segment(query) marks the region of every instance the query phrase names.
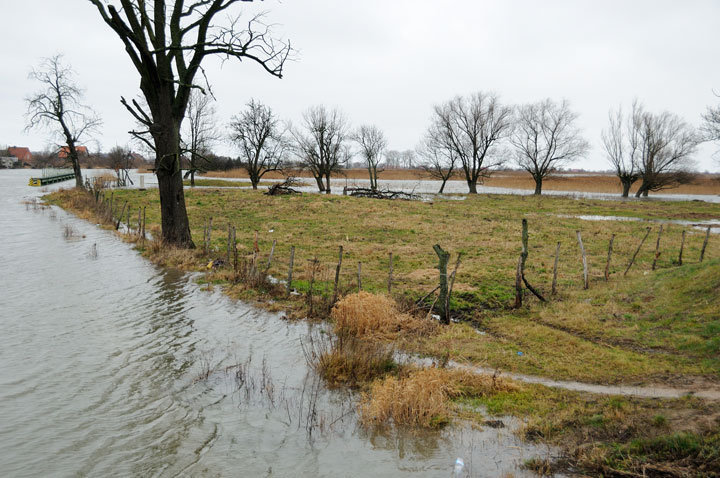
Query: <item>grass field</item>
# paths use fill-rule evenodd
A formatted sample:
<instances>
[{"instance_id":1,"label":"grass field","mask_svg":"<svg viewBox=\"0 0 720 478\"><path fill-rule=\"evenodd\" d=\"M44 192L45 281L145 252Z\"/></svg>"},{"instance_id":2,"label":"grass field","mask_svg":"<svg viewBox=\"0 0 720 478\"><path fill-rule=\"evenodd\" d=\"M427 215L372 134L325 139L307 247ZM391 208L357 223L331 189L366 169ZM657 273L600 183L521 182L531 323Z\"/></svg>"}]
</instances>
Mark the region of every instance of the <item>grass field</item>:
<instances>
[{"instance_id":1,"label":"grass field","mask_svg":"<svg viewBox=\"0 0 720 478\"><path fill-rule=\"evenodd\" d=\"M437 258L431 246L438 244L453 254L450 264L462 253L451 304L457 322L425 333L399 337L394 345L408 352L508 371L598 383L720 386L720 235L711 234L703 263L698 262L706 231L688 225L664 224L656 270L651 270L660 223L633 221L588 221L576 216L609 216L698 221L720 219L720 205L701 202L623 202L581 200L553 197L479 196L460 201L406 202L319 195L268 197L260 191L221 189L186 189L186 198L193 239L201 247L205 222L213 217L212 250L208 257L201 251L167 250L150 241L137 247L159 264L203 271L209 259L225 256L228 224L236 227L241 258L253 253L256 230L261 261L266 260L273 241L277 241L270 273L276 277L286 277L290 246L296 246L294 286L302 293L309 289L311 259L320 261L313 293L330 296L339 246L344 250L340 280L342 292L357 291L358 262L362 262L362 289L379 293L386 293L390 252L394 259L393 297L402 304L412 303L437 286ZM524 436L563 446L571 462L590 473L612 476L615 470L637 473L660 466L676 471L686 468L701 476L704 462L720 465L719 404L691 398L666 400L606 397L525 384L519 388L476 397L462 395L454 399L459 412L482 422L483 407L491 413L512 414L526 419ZM303 295L284 299L284 294L230 283L227 270L209 270L203 282L222 286L229 295L302 316L306 309ZM542 303L526 293L523 308L513 310L515 269L520 251L520 234L522 218L528 219L530 233L527 277L550 301ZM148 229L159 232L159 201L155 191L120 190L113 193L116 200L127 201L131 211L147 205ZM49 196L49 200L89 217L77 191L60 191ZM581 230L590 269L589 290L583 290L582 268L576 233ZM560 242L557 295L549 297L556 243ZM616 234L609 282L603 278L610 234ZM626 277L622 274L649 226L652 230ZM677 264L682 231L686 231L682 265ZM542 470L556 465L532 462L533 469Z\"/></svg>"},{"instance_id":2,"label":"grass field","mask_svg":"<svg viewBox=\"0 0 720 478\"><path fill-rule=\"evenodd\" d=\"M616 193L620 196L621 186L617 176L604 173L578 173L572 176L562 175L547 178L543 184L543 190L568 191L575 191L595 193ZM703 174L698 176L693 183L661 191L664 194L719 195L720 191L720 175ZM534 182L528 173L517 171L498 171L489 178L485 180L484 185L494 187L525 190L534 190ZM426 173L421 170L389 169L380 173L379 180L414 180L429 179ZM214 171L207 174L208 177L227 178L248 178L247 173L242 168L228 171ZM349 169L343 171L337 178L360 179L368 179L368 173L365 169ZM275 172L266 174L265 179L283 179L285 174L300 177L311 177L307 171L298 171L290 170L283 173ZM450 180L464 182L462 174L458 173ZM630 190L633 194L637 189L639 182Z\"/></svg>"}]
</instances>

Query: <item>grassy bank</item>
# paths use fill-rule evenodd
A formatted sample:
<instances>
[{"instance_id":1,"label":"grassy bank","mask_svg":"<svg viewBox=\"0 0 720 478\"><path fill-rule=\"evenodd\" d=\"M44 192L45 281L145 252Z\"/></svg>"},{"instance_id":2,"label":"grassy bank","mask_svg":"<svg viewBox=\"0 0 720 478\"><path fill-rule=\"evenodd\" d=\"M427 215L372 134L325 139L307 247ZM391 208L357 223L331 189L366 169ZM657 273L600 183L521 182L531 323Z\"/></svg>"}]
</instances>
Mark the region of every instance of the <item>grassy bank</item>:
<instances>
[{"instance_id":1,"label":"grassy bank","mask_svg":"<svg viewBox=\"0 0 720 478\"><path fill-rule=\"evenodd\" d=\"M711 235L703 263L698 263L705 231L674 224L665 224L655 271L651 270L659 223L583 220L573 216L590 215L702 220L720 218L720 205L696 202L658 203L593 201L543 197L481 196L463 201L396 202L323 195L267 197L261 191L197 189L185 191L195 244L202 245L204 224L213 217L211 253L167 249L152 241L137 244L144 255L163 265L207 271L204 281L222 286L231 297L260 301L267 307L292 310L298 316L305 315L313 260L317 259L313 291L317 311L328 312L339 245L343 247L343 267L340 274L341 295L357 290L358 262L362 262L362 287L366 291L386 293L390 252L393 256L393 295L400 303L414 303L437 285L438 273L432 245L438 243L455 255L462 251L451 307L460 322L412 333L373 337L378 341L418 354L547 377L605 383L719 384L720 378L720 236ZM493 414L512 414L526 419L525 437L560 445L567 451L567 465L610 476L666 468L677 474L684 469L706 476L705 463L717 465L720 447L717 432L720 405L695 399L659 400L605 397L532 385L488 390L475 385L468 390L448 385L443 396L453 405L438 407L438 418L425 417L428 425L446 422L448 410L484 424L485 409ZM225 257L228 225L235 226L241 259L252 256L256 231L261 264L267 259L273 240L277 243L269 272L276 277L286 277L290 246L296 246L294 286L302 294L285 299L282 287L234 283L229 268L207 270L208 260ZM394 368L385 355L377 355L372 373L345 354L328 360L338 378L349 369L365 373L359 387L389 396L405 396L416 381ZM561 242L557 294L546 304L526 294L523 308L513 309L515 268L520 250L520 219L527 218L531 227L527 278L549 298L556 242ZM159 233L159 202L155 191L114 191L115 201L128 202L131 211L147 205L148 230ZM77 191L59 191L47 199L87 217L93 217L87 201ZM584 291L576 230L581 231L589 261L590 287ZM603 274L610 234L616 234L610 280L606 282ZM622 275L648 227L654 228L627 276ZM682 230L686 231L682 266L677 263ZM375 381L378 374L390 374L388 384ZM529 465L541 471L551 465L537 461ZM367 405L378 414L385 413L379 405Z\"/></svg>"}]
</instances>

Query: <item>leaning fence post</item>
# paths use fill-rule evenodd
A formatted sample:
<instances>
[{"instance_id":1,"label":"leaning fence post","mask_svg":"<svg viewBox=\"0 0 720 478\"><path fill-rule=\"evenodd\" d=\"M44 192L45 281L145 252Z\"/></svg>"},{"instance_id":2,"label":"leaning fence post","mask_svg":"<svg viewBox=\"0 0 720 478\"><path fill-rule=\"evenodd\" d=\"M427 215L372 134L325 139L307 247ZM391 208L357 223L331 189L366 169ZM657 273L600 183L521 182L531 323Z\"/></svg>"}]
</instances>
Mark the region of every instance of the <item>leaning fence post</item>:
<instances>
[{"instance_id":1,"label":"leaning fence post","mask_svg":"<svg viewBox=\"0 0 720 478\"><path fill-rule=\"evenodd\" d=\"M523 282L528 289L542 302L546 302L546 300L529 282L524 275L525 265L528 255L528 242L529 238L528 229L528 224L527 219L523 218L522 221L522 241L521 264L521 277Z\"/></svg>"},{"instance_id":2,"label":"leaning fence post","mask_svg":"<svg viewBox=\"0 0 720 478\"><path fill-rule=\"evenodd\" d=\"M276 245L277 240L273 240L273 241L266 266L265 271L266 275L269 270L270 269Z\"/></svg>"},{"instance_id":3,"label":"leaning fence post","mask_svg":"<svg viewBox=\"0 0 720 478\"><path fill-rule=\"evenodd\" d=\"M613 245L615 237L615 234L612 234L609 243L608 249L608 253L604 277L605 275L605 280L608 281L609 279L610 272L609 271L613 249Z\"/></svg>"},{"instance_id":4,"label":"leaning fence post","mask_svg":"<svg viewBox=\"0 0 720 478\"><path fill-rule=\"evenodd\" d=\"M583 269L583 275L584 289L588 289L589 287L588 268L587 264L587 260L584 246L582 241L581 232L580 230L576 230L577 238L581 252Z\"/></svg>"},{"instance_id":5,"label":"leaning fence post","mask_svg":"<svg viewBox=\"0 0 720 478\"><path fill-rule=\"evenodd\" d=\"M362 262L358 262L358 269L357 273L358 277L358 292L362 291L362 278L361 280L362 272Z\"/></svg>"},{"instance_id":6,"label":"leaning fence post","mask_svg":"<svg viewBox=\"0 0 720 478\"><path fill-rule=\"evenodd\" d=\"M704 257L707 245L708 245L711 227L712 226L708 226L706 230L706 233L702 247L699 260L701 262L703 262Z\"/></svg>"},{"instance_id":7,"label":"leaning fence post","mask_svg":"<svg viewBox=\"0 0 720 478\"><path fill-rule=\"evenodd\" d=\"M516 292L514 308L520 308L522 305L522 292L523 294L522 285L522 255L518 259L518 263L516 268L515 285L515 290Z\"/></svg>"},{"instance_id":8,"label":"leaning fence post","mask_svg":"<svg viewBox=\"0 0 720 478\"><path fill-rule=\"evenodd\" d=\"M681 242L678 259L678 265L682 265L683 261L682 260L683 253L685 240L686 235L686 231L684 229L682 232L682 237Z\"/></svg>"},{"instance_id":9,"label":"leaning fence post","mask_svg":"<svg viewBox=\"0 0 720 478\"><path fill-rule=\"evenodd\" d=\"M388 291L388 295L391 295L392 290L393 272L393 255L391 251L389 254L389 268L388 283L387 287Z\"/></svg>"},{"instance_id":10,"label":"leaning fence post","mask_svg":"<svg viewBox=\"0 0 720 478\"><path fill-rule=\"evenodd\" d=\"M118 218L115 229L118 230L124 215L125 209L127 205L127 201L125 201L122 208L120 213L118 216Z\"/></svg>"},{"instance_id":11,"label":"leaning fence post","mask_svg":"<svg viewBox=\"0 0 720 478\"><path fill-rule=\"evenodd\" d=\"M554 263L553 272L553 276L551 292L552 296L556 294L557 284L557 278L559 258L559 254L561 245L561 242L558 242L556 248Z\"/></svg>"},{"instance_id":12,"label":"leaning fence post","mask_svg":"<svg viewBox=\"0 0 720 478\"><path fill-rule=\"evenodd\" d=\"M635 260L637 255L640 251L642 246L647 238L651 230L651 226L646 228L646 233L638 247L632 257L624 273L624 275L628 275L627 274L634 263ZM684 236L684 231L683 233L683 238Z\"/></svg>"},{"instance_id":13,"label":"leaning fence post","mask_svg":"<svg viewBox=\"0 0 720 478\"><path fill-rule=\"evenodd\" d=\"M338 263L336 267L333 294L332 304L336 303L338 296L339 278L341 269L343 254L343 247L341 244L339 247L339 254Z\"/></svg>"},{"instance_id":14,"label":"leaning fence post","mask_svg":"<svg viewBox=\"0 0 720 478\"><path fill-rule=\"evenodd\" d=\"M293 270L295 250L295 246L291 246L289 264L288 274L286 288L286 297L290 296L293 273Z\"/></svg>"},{"instance_id":15,"label":"leaning fence post","mask_svg":"<svg viewBox=\"0 0 720 478\"><path fill-rule=\"evenodd\" d=\"M448 284L447 267L449 260L450 254L442 249L440 245L436 243L433 247L439 259L438 269L439 273L440 292L438 300L440 304L441 313L440 315L442 323L449 324L449 313L446 309L448 292Z\"/></svg>"},{"instance_id":16,"label":"leaning fence post","mask_svg":"<svg viewBox=\"0 0 720 478\"><path fill-rule=\"evenodd\" d=\"M660 247L660 242L663 231L663 227L664 226L660 225L656 243L655 253L651 269L655 271L656 267L657 261L660 255L661 254L659 249Z\"/></svg>"}]
</instances>

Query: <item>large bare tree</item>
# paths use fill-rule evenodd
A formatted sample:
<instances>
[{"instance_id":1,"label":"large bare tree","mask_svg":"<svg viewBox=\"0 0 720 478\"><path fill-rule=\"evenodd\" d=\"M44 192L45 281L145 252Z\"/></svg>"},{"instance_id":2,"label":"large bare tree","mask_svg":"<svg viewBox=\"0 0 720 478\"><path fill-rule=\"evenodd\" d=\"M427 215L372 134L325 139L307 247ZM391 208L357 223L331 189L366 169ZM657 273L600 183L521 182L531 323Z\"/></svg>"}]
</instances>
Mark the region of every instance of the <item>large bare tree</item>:
<instances>
[{"instance_id":1,"label":"large bare tree","mask_svg":"<svg viewBox=\"0 0 720 478\"><path fill-rule=\"evenodd\" d=\"M26 129L42 127L52 132L54 136L61 140L64 144L63 148L67 150L67 159L71 164L75 174L76 186L80 188L84 187L78 151L77 147L84 141L88 140L90 135L96 132L101 124L99 116L89 107L82 104L83 92L77 85L74 72L69 66L63 65L61 54L43 59L38 68L32 70L28 78L38 81L42 85L40 90L26 98L27 106L27 122Z\"/></svg>"},{"instance_id":2,"label":"large bare tree","mask_svg":"<svg viewBox=\"0 0 720 478\"><path fill-rule=\"evenodd\" d=\"M192 90L199 88L197 78L207 57L215 56L255 62L272 76L282 77L283 66L291 50L289 44L277 42L257 15L242 23L240 14L236 9L244 0L89 0L96 8L105 23L117 34L140 78L140 89L146 101L147 109L136 101L129 102L122 98L122 103L144 129L133 133L143 141L143 133L152 135L152 146L156 154L155 163L161 207L162 237L165 242L193 248L182 185L180 131Z\"/></svg>"},{"instance_id":3,"label":"large bare tree","mask_svg":"<svg viewBox=\"0 0 720 478\"><path fill-rule=\"evenodd\" d=\"M709 141L720 142L720 105L712 107L708 107L705 114L703 114L703 124L701 128L701 132L704 140Z\"/></svg>"},{"instance_id":4,"label":"large bare tree","mask_svg":"<svg viewBox=\"0 0 720 478\"><path fill-rule=\"evenodd\" d=\"M421 159L420 168L431 178L442 182L438 194L443 194L447 181L456 173L458 160L454 149L448 147L438 140L439 133L435 127L431 126L421 141L417 148L417 154Z\"/></svg>"},{"instance_id":5,"label":"large bare tree","mask_svg":"<svg viewBox=\"0 0 720 478\"><path fill-rule=\"evenodd\" d=\"M248 173L253 189L257 189L259 182L266 173L281 170L288 142L285 136L285 129L270 107L251 99L242 113L233 117L230 126L230 138L239 149L241 153L240 160L242 166Z\"/></svg>"},{"instance_id":6,"label":"large bare tree","mask_svg":"<svg viewBox=\"0 0 720 478\"><path fill-rule=\"evenodd\" d=\"M348 138L348 126L347 121L341 112L336 109L329 110L323 105L309 108L304 114L301 129L293 129L292 133L295 139L295 147L296 153L302 163L309 169L316 181L320 192L331 193L331 185L330 181L332 174L340 171L348 159L349 155L346 143Z\"/></svg>"},{"instance_id":7,"label":"large bare tree","mask_svg":"<svg viewBox=\"0 0 720 478\"><path fill-rule=\"evenodd\" d=\"M639 167L642 182L636 193L636 197L647 196L649 192L675 187L681 184L691 182L694 176L691 171L693 164L692 157L701 141L700 135L688 124L675 114L668 112L657 113L643 112L639 119L640 136L642 141Z\"/></svg>"},{"instance_id":8,"label":"large bare tree","mask_svg":"<svg viewBox=\"0 0 720 478\"><path fill-rule=\"evenodd\" d=\"M185 178L190 177L190 186L195 187L195 174L206 172L204 165L210 162L208 157L212 147L221 137L217 127L216 112L212 102L212 97L198 90L193 90L187 107L183 135L182 148L189 160L189 170L185 173Z\"/></svg>"},{"instance_id":9,"label":"large bare tree","mask_svg":"<svg viewBox=\"0 0 720 478\"><path fill-rule=\"evenodd\" d=\"M622 108L618 108L617 111L609 111L609 127L602 131L601 138L606 155L621 183L622 189L622 197L628 197L631 186L640 178L641 174L640 166L643 149L642 130L642 118L644 113L642 105L635 101L632 106L631 112L627 115L623 114Z\"/></svg>"},{"instance_id":10,"label":"large bare tree","mask_svg":"<svg viewBox=\"0 0 720 478\"><path fill-rule=\"evenodd\" d=\"M583 156L589 150L589 144L582 136L575 124L578 115L571 110L568 102L564 100L560 103L547 99L539 102L523 105L517 109L513 131L510 140L516 151L516 163L531 174L535 182L535 194L540 195L542 191L543 180L555 171L560 166Z\"/></svg>"},{"instance_id":11,"label":"large bare tree","mask_svg":"<svg viewBox=\"0 0 720 478\"><path fill-rule=\"evenodd\" d=\"M357 143L360 149L360 155L364 160L369 173L370 185L370 189L374 191L378 190L378 173L383 171L378 169L384 153L387 147L387 140L383 132L377 126L371 125L363 125L352 135L352 139Z\"/></svg>"},{"instance_id":12,"label":"large bare tree","mask_svg":"<svg viewBox=\"0 0 720 478\"><path fill-rule=\"evenodd\" d=\"M512 124L512 108L502 105L494 94L479 92L466 97L458 96L446 103L434 107L434 120L438 139L445 148L452 149L459 160L462 167L470 194L477 194L477 184L490 175L493 168L501 165L504 161L498 146L500 141L510 133Z\"/></svg>"}]
</instances>

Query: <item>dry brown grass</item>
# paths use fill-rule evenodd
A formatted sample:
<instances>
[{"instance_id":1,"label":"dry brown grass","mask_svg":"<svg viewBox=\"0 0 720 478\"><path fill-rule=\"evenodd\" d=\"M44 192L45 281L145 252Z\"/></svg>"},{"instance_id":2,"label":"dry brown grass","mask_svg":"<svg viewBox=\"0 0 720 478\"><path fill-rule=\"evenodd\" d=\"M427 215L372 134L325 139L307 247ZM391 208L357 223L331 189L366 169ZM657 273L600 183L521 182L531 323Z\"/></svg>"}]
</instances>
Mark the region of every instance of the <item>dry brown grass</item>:
<instances>
[{"instance_id":1,"label":"dry brown grass","mask_svg":"<svg viewBox=\"0 0 720 478\"><path fill-rule=\"evenodd\" d=\"M353 338L330 338L327 334L310 335L309 341L303 343L303 348L307 361L320 375L330 387L349 386L355 388L361 387L387 374L398 370L398 366L394 360L394 349L390 346L381 343Z\"/></svg>"},{"instance_id":2,"label":"dry brown grass","mask_svg":"<svg viewBox=\"0 0 720 478\"><path fill-rule=\"evenodd\" d=\"M431 323L399 311L395 301L384 295L362 292L349 295L339 301L331 311L331 316L335 323L335 332L341 337L348 337L369 338L387 340L392 340L396 338L402 333L415 333L421 331L430 331L435 325Z\"/></svg>"},{"instance_id":3,"label":"dry brown grass","mask_svg":"<svg viewBox=\"0 0 720 478\"><path fill-rule=\"evenodd\" d=\"M366 425L382 425L391 423L397 425L430 428L437 427L449 422L454 408L451 400L462 397L484 397L500 392L516 391L521 388L514 383L495 376L474 374L468 371L433 368L412 370L407 376L401 377L389 376L373 383L368 393L364 395L360 406L362 422Z\"/></svg>"}]
</instances>

